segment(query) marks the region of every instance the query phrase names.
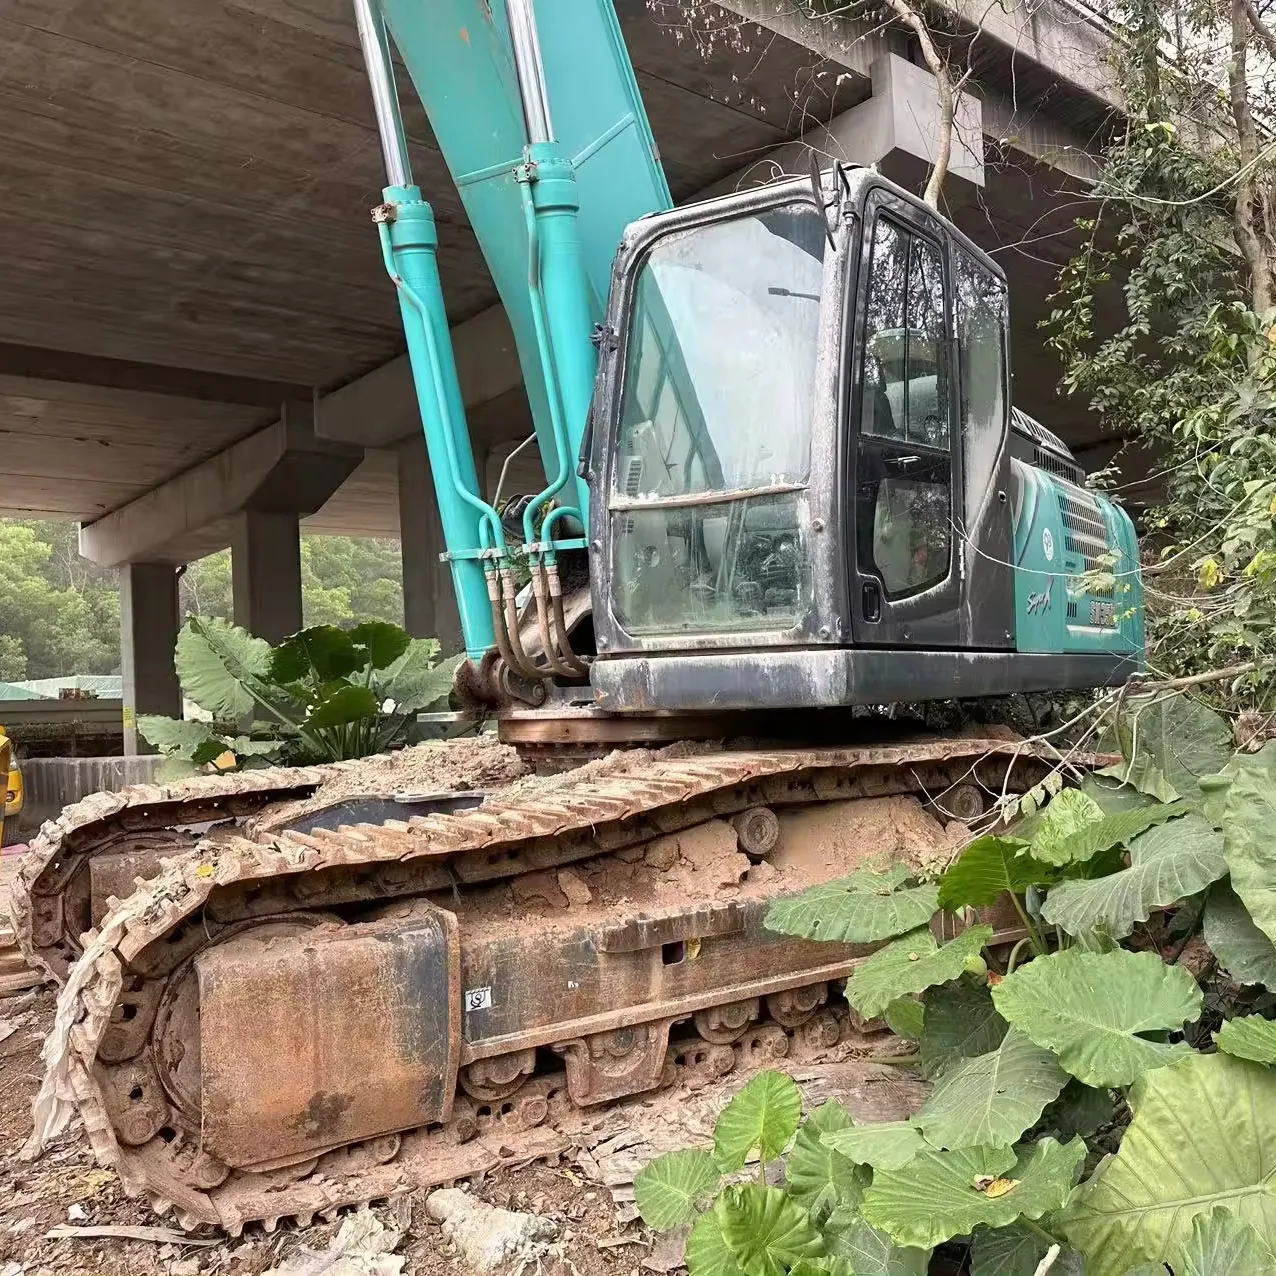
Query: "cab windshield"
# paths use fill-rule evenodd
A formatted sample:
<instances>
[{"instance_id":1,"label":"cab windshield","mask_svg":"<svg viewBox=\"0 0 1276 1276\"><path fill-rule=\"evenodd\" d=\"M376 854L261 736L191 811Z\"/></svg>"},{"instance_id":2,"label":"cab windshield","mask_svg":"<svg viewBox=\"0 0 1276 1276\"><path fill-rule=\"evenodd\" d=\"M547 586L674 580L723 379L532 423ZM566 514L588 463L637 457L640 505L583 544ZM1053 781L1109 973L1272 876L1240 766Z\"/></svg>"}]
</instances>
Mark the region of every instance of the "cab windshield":
<instances>
[{"instance_id":1,"label":"cab windshield","mask_svg":"<svg viewBox=\"0 0 1276 1276\"><path fill-rule=\"evenodd\" d=\"M794 204L666 236L650 250L636 283L627 343L621 413L610 492L616 617L633 633L791 627L798 617L805 591L799 520L809 471L823 255L827 241L822 216L810 203Z\"/></svg>"}]
</instances>

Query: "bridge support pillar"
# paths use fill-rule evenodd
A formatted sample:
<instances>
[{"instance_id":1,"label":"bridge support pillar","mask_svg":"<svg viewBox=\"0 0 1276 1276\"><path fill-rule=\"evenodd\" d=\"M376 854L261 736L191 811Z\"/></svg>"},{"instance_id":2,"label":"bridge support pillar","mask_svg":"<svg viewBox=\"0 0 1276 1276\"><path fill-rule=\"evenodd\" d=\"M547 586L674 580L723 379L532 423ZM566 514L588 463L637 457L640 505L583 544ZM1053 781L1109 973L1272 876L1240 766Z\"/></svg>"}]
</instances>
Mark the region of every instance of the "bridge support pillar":
<instances>
[{"instance_id":1,"label":"bridge support pillar","mask_svg":"<svg viewBox=\"0 0 1276 1276\"><path fill-rule=\"evenodd\" d=\"M275 645L303 627L299 522L297 513L250 510L236 515L231 539L234 623Z\"/></svg>"},{"instance_id":2,"label":"bridge support pillar","mask_svg":"<svg viewBox=\"0 0 1276 1276\"><path fill-rule=\"evenodd\" d=\"M175 666L175 647L179 626L178 575L173 563L127 563L119 569L124 751L126 755L155 752L153 748L139 737L136 726L138 715L154 714L178 718L182 717L182 698Z\"/></svg>"}]
</instances>

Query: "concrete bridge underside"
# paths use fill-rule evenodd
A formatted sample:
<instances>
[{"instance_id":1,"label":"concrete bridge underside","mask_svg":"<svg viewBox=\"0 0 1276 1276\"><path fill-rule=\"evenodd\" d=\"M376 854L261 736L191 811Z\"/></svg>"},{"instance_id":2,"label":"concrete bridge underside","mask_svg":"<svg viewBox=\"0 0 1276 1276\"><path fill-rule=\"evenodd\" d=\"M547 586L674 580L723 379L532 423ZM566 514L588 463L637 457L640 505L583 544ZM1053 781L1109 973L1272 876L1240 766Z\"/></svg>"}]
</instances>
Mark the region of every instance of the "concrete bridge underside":
<instances>
[{"instance_id":1,"label":"concrete bridge underside","mask_svg":"<svg viewBox=\"0 0 1276 1276\"><path fill-rule=\"evenodd\" d=\"M272 638L301 622L296 529L403 537L408 626L424 633L453 627L397 310L367 213L381 195L380 159L349 0L0 0L0 346L0 511L81 520L85 553L123 571L126 666L140 709L171 702L175 684L162 652L176 618L173 566L232 545L240 619ZM755 0L702 9L688 29L677 5L616 0L623 30L676 200L766 179L779 161L806 168L795 138L916 182L924 172L916 137L929 83L905 35L812 23ZM950 191L954 219L1003 263L1010 277L1017 403L1061 432L1085 460L1111 454L1083 407L1056 397L1057 370L1037 332L1058 267L1070 255L1096 143L1120 106L1106 77L1107 31L1060 0L984 16ZM415 172L439 219L441 268L469 417L489 491L509 450L531 430L508 325L424 115L404 75L400 86ZM506 482L515 491L538 486L539 465L529 447Z\"/></svg>"}]
</instances>

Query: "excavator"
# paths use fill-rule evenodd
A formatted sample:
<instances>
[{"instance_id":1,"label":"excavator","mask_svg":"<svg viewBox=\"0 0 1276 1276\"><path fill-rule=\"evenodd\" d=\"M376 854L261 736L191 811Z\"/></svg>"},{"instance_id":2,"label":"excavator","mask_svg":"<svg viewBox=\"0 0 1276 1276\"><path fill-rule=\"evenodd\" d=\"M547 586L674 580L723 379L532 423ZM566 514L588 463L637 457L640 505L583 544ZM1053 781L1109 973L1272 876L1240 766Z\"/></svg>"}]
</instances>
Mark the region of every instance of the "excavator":
<instances>
[{"instance_id":1,"label":"excavator","mask_svg":"<svg viewBox=\"0 0 1276 1276\"><path fill-rule=\"evenodd\" d=\"M765 929L768 904L884 855L922 871L953 850L952 832L1047 775L1053 760L996 726L945 734L902 732L877 708L1117 686L1141 667L1144 631L1138 543L1128 514L1094 490L1060 439L1011 406L1007 285L999 266L945 218L873 170L840 165L674 208L611 0L353 0L388 179L373 220L402 317L467 652L455 691L517 750L575 764L540 778L463 792L323 797L341 767L264 769L94 795L44 826L13 899L23 947L63 984L35 1116L35 1147L79 1112L98 1160L184 1225L275 1225L548 1154L628 1096L705 1085L775 1061L821 1059L860 1032L839 988L871 945L811 942ZM420 97L513 329L546 478L543 491L498 510L479 486L447 325L432 208L413 181L394 77L400 60Z\"/></svg>"}]
</instances>

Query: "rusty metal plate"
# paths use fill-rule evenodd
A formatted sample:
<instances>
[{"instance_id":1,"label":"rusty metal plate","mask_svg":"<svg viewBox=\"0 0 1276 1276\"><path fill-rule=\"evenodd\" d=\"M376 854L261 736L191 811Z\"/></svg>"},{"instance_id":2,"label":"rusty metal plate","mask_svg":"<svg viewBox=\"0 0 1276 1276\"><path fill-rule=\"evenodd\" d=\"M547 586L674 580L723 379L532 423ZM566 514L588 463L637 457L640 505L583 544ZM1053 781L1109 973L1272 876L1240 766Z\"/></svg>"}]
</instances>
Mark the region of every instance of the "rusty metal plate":
<instances>
[{"instance_id":1,"label":"rusty metal plate","mask_svg":"<svg viewBox=\"0 0 1276 1276\"><path fill-rule=\"evenodd\" d=\"M423 905L410 921L370 923L333 931L254 941L249 935L212 948L196 959L200 1004L201 1121L204 1148L229 1165L244 1166L293 1156L449 1118L455 1086L460 1042L459 946L455 916Z\"/></svg>"}]
</instances>

